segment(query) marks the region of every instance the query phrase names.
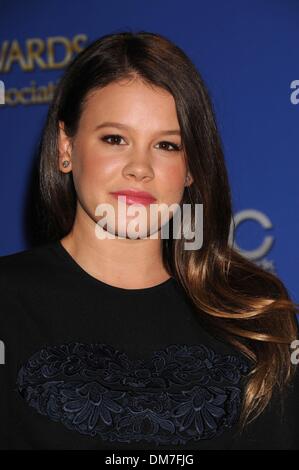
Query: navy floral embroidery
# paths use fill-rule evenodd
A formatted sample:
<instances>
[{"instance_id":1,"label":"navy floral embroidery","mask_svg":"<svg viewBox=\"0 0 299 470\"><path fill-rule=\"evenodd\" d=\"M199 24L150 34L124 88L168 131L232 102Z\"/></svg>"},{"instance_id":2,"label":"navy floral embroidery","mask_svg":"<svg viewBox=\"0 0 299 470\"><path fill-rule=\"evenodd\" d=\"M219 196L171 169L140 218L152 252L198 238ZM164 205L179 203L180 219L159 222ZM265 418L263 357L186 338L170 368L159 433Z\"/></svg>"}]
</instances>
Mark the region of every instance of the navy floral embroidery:
<instances>
[{"instance_id":1,"label":"navy floral embroidery","mask_svg":"<svg viewBox=\"0 0 299 470\"><path fill-rule=\"evenodd\" d=\"M64 424L67 428L89 436L99 436L104 440L123 442L138 442L142 440L157 444L184 444L191 440L211 439L220 435L227 429L231 428L238 418L241 401L241 377L249 372L249 363L242 355L220 355L204 345L183 345L173 344L161 350L154 351L150 358L145 360L131 360L126 353L104 343L90 344L73 342L68 344L49 346L34 354L19 370L17 382L19 392L26 401L41 414Z\"/></svg>"}]
</instances>

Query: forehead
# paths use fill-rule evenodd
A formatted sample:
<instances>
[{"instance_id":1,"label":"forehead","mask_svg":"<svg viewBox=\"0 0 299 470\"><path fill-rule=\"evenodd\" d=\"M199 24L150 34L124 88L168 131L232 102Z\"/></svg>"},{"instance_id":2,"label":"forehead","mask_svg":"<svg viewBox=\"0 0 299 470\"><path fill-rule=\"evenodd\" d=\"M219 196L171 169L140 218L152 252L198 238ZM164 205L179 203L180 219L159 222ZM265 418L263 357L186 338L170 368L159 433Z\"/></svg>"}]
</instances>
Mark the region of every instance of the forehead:
<instances>
[{"instance_id":1,"label":"forehead","mask_svg":"<svg viewBox=\"0 0 299 470\"><path fill-rule=\"evenodd\" d=\"M117 121L122 122L135 129L142 128L158 128L161 126L175 126L179 128L177 117L176 107L174 98L167 90L150 84L146 84L139 79L118 81L113 82L104 87L94 90L87 95L81 118L82 123L88 124L91 121L97 120L97 124L102 123L99 121Z\"/></svg>"}]
</instances>

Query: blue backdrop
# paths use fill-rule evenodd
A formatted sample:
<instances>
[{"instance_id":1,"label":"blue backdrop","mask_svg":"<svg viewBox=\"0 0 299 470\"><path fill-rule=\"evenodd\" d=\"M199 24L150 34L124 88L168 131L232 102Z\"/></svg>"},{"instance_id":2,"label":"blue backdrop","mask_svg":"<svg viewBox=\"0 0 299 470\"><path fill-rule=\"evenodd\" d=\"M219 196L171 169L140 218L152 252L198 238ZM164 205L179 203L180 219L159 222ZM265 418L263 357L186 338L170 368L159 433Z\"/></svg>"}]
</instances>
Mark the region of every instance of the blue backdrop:
<instances>
[{"instance_id":1,"label":"blue backdrop","mask_svg":"<svg viewBox=\"0 0 299 470\"><path fill-rule=\"evenodd\" d=\"M140 2L136 0L106 2L97 0L31 1L0 0L0 79L5 92L5 103L0 105L1 166L0 177L0 206L1 214L0 255L17 252L34 245L30 220L30 208L35 196L31 189L34 178L34 165L40 135L54 86L69 60L90 42L104 34L130 29L134 31L145 30L163 34L180 46L195 63L207 85L214 103L218 123L221 134L232 187L236 227L236 243L242 253L267 269L278 274L285 283L293 300L299 302L299 291L297 269L299 258L297 243L299 239L298 205L299 147L298 131L299 115L299 67L298 52L299 30L299 2L294 0L242 0L176 1L172 0Z\"/></svg>"}]
</instances>

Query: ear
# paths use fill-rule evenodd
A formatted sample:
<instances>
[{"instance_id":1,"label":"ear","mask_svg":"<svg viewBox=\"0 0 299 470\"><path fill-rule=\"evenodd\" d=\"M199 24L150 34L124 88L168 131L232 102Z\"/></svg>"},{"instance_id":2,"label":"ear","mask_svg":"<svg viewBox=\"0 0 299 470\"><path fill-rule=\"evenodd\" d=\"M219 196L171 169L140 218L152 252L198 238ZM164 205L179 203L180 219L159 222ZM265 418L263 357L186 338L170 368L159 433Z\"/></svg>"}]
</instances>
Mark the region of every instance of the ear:
<instances>
[{"instance_id":1,"label":"ear","mask_svg":"<svg viewBox=\"0 0 299 470\"><path fill-rule=\"evenodd\" d=\"M187 176L186 177L187 180L185 186L190 186L193 182L194 181L192 175L188 172Z\"/></svg>"},{"instance_id":2,"label":"ear","mask_svg":"<svg viewBox=\"0 0 299 470\"><path fill-rule=\"evenodd\" d=\"M61 121L59 121L59 132L58 139L59 161L59 168L63 173L67 173L71 171L72 166L71 157L71 147L72 147L70 138L66 135L65 130L64 123ZM70 163L64 167L62 163L66 161Z\"/></svg>"}]
</instances>

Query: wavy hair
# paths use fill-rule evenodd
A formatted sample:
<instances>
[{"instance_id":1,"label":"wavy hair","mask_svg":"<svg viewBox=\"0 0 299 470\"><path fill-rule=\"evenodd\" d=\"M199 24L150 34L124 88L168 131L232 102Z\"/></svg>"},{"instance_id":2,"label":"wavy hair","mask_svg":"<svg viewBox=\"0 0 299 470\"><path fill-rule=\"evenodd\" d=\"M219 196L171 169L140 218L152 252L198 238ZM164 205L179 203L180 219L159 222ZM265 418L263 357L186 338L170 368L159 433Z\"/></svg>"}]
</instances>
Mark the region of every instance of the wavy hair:
<instances>
[{"instance_id":1,"label":"wavy hair","mask_svg":"<svg viewBox=\"0 0 299 470\"><path fill-rule=\"evenodd\" d=\"M193 177L193 184L185 189L181 204L203 204L204 227L203 232L204 243L200 250L184 250L185 238L163 240L163 262L168 272L180 282L201 317L202 324L218 338L229 342L251 361L252 367L245 387L239 423L242 429L265 409L277 389L281 393L294 376L295 368L291 361L290 343L299 336L296 319L297 305L291 299L285 286L277 276L264 270L242 256L229 241L231 225L233 221L231 194L222 143L217 127L213 106L206 86L196 67L180 48L164 36L144 31L135 32L125 31L102 36L87 47L70 63L59 82L49 109L40 145L39 180L44 231L48 239L58 239L69 233L74 222L76 207L76 194L71 172L66 174L58 170L58 143L59 121L64 123L65 131L70 138L75 136L84 105L90 92L122 79L139 78L145 83L160 87L171 93L175 101L187 166ZM195 215L192 210L192 224Z\"/></svg>"}]
</instances>

